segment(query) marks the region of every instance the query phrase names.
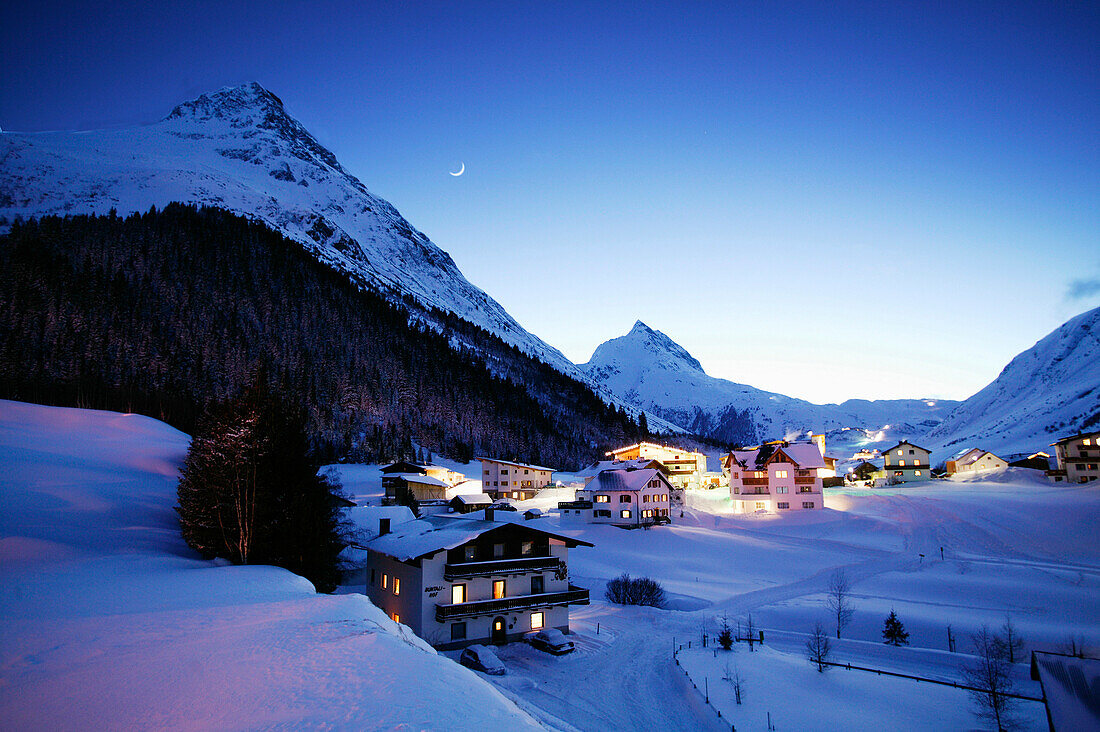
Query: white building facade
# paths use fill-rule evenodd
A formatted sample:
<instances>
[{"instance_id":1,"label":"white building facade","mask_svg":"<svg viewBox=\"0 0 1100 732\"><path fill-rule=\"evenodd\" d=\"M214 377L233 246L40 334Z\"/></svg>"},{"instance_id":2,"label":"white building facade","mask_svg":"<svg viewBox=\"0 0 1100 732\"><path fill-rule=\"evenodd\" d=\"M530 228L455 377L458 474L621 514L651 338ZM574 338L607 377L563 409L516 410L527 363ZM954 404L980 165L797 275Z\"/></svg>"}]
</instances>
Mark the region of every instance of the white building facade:
<instances>
[{"instance_id":1,"label":"white building facade","mask_svg":"<svg viewBox=\"0 0 1100 732\"><path fill-rule=\"evenodd\" d=\"M501 644L521 639L525 634L549 627L569 633L569 604L589 604L588 590L570 585L568 577L568 549L593 544L534 528L528 523L503 522L478 518L438 516L403 524L390 534L375 539L367 545L367 593L373 603L398 622L408 625L416 634L438 648L453 649L476 643Z\"/></svg>"},{"instance_id":2,"label":"white building facade","mask_svg":"<svg viewBox=\"0 0 1100 732\"><path fill-rule=\"evenodd\" d=\"M822 474L830 469L816 443L781 443L766 444L753 449L731 451L722 462L729 474L730 493L736 513L753 513L757 511L780 512L820 509L825 507Z\"/></svg>"}]
</instances>

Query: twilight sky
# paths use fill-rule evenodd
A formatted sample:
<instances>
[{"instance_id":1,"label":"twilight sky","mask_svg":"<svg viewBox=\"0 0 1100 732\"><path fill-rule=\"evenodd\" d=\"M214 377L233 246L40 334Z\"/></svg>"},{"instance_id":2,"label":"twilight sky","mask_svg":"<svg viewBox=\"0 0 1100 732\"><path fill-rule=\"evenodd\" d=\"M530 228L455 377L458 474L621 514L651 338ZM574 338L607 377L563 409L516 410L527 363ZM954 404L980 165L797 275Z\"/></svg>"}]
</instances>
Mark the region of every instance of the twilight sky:
<instances>
[{"instance_id":1,"label":"twilight sky","mask_svg":"<svg viewBox=\"0 0 1100 732\"><path fill-rule=\"evenodd\" d=\"M390 201L528 329L581 363L601 341L626 333L637 318L669 335L699 359L709 374L822 403L850 398L967 397L991 381L1011 358L1072 316L1100 304L1100 3L1076 3L695 3L430 3L60 3L45 1L0 6L0 127L10 130L86 129L153 122L184 100L226 85L259 80L372 191Z\"/></svg>"}]
</instances>

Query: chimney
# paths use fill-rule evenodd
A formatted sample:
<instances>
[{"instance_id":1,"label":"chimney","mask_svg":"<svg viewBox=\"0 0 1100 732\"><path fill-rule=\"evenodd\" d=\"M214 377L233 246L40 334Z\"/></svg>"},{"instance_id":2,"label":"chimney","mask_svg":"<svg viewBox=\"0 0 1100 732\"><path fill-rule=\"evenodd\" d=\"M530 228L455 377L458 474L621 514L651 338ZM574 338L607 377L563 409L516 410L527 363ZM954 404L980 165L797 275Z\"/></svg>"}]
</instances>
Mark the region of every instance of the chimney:
<instances>
[{"instance_id":1,"label":"chimney","mask_svg":"<svg viewBox=\"0 0 1100 732\"><path fill-rule=\"evenodd\" d=\"M382 536L390 533L391 519L389 518L379 518L379 531L378 536Z\"/></svg>"},{"instance_id":2,"label":"chimney","mask_svg":"<svg viewBox=\"0 0 1100 732\"><path fill-rule=\"evenodd\" d=\"M491 506L485 508L485 520L491 522L495 521L495 509Z\"/></svg>"},{"instance_id":3,"label":"chimney","mask_svg":"<svg viewBox=\"0 0 1100 732\"><path fill-rule=\"evenodd\" d=\"M810 440L817 445L823 458L825 455L825 434L814 434L811 430L810 435Z\"/></svg>"}]
</instances>

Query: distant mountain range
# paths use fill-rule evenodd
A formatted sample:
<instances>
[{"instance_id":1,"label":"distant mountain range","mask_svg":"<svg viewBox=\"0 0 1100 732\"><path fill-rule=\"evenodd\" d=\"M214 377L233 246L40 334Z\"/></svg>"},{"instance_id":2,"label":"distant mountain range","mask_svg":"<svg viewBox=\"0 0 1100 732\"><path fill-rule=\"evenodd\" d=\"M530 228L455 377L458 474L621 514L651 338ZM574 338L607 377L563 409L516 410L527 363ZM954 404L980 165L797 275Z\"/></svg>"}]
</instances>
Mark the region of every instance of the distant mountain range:
<instances>
[{"instance_id":1,"label":"distant mountain range","mask_svg":"<svg viewBox=\"0 0 1100 732\"><path fill-rule=\"evenodd\" d=\"M959 403L951 400L919 399L866 401L853 399L840 404L820 405L710 376L686 350L663 333L637 321L629 333L599 345L588 363L581 366L590 378L628 402L697 434L746 445L770 439L793 438L812 430L833 435L844 443L873 444L923 435L942 421Z\"/></svg>"}]
</instances>

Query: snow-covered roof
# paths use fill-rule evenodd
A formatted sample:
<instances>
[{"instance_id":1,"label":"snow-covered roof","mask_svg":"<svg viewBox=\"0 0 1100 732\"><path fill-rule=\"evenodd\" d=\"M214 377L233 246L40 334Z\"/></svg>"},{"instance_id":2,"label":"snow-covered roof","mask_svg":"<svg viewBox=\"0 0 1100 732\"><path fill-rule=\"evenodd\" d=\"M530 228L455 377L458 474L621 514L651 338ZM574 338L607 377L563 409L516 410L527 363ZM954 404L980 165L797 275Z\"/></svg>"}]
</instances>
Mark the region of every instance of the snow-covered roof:
<instances>
[{"instance_id":1,"label":"snow-covered roof","mask_svg":"<svg viewBox=\"0 0 1100 732\"><path fill-rule=\"evenodd\" d=\"M776 450L780 450L790 458L798 468L804 469L823 468L830 467L822 455L817 445L813 443L790 443L786 445L767 446L751 450L735 450L731 452L738 464L747 469L761 469L763 462L772 455Z\"/></svg>"},{"instance_id":2,"label":"snow-covered roof","mask_svg":"<svg viewBox=\"0 0 1100 732\"><path fill-rule=\"evenodd\" d=\"M522 468L541 471L556 472L556 469L548 467L521 463L494 458L484 457L478 457L477 460L484 462L489 462L512 466Z\"/></svg>"},{"instance_id":3,"label":"snow-covered roof","mask_svg":"<svg viewBox=\"0 0 1100 732\"><path fill-rule=\"evenodd\" d=\"M884 455L900 447L907 445L912 448L918 449L926 452L931 453L931 451L926 448L921 447L914 444L906 440L902 440L902 441L893 446L882 451Z\"/></svg>"},{"instance_id":4,"label":"snow-covered roof","mask_svg":"<svg viewBox=\"0 0 1100 732\"><path fill-rule=\"evenodd\" d=\"M449 488L450 485L438 479L425 475L414 473L400 473L396 474L390 474L383 477L388 478L399 478L411 483L415 483Z\"/></svg>"},{"instance_id":5,"label":"snow-covered roof","mask_svg":"<svg viewBox=\"0 0 1100 732\"><path fill-rule=\"evenodd\" d=\"M594 546L588 542L534 528L526 524L501 521L491 521L476 517L481 514L468 514L461 516L433 516L400 525L390 533L369 542L367 546L374 551L382 553L401 561L407 561L460 546L484 533L507 525L518 526L525 530L535 532L564 541L570 546Z\"/></svg>"},{"instance_id":6,"label":"snow-covered roof","mask_svg":"<svg viewBox=\"0 0 1100 732\"><path fill-rule=\"evenodd\" d=\"M477 493L475 494L460 494L455 496L453 500L457 500L461 503L468 505L477 504L479 505L484 504L488 505L493 503L493 499L485 493Z\"/></svg>"},{"instance_id":7,"label":"snow-covered roof","mask_svg":"<svg viewBox=\"0 0 1100 732\"><path fill-rule=\"evenodd\" d=\"M606 470L598 474L585 489L589 491L629 491L636 492L645 488L649 481L656 477L665 478L660 471L651 468L640 470Z\"/></svg>"},{"instance_id":8,"label":"snow-covered roof","mask_svg":"<svg viewBox=\"0 0 1100 732\"><path fill-rule=\"evenodd\" d=\"M1039 677L1053 729L1064 730L1100 729L1100 697L1096 694L1100 687L1100 660L1035 652L1033 667Z\"/></svg>"}]
</instances>

